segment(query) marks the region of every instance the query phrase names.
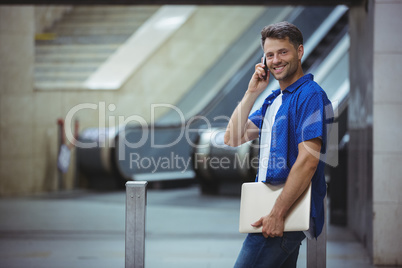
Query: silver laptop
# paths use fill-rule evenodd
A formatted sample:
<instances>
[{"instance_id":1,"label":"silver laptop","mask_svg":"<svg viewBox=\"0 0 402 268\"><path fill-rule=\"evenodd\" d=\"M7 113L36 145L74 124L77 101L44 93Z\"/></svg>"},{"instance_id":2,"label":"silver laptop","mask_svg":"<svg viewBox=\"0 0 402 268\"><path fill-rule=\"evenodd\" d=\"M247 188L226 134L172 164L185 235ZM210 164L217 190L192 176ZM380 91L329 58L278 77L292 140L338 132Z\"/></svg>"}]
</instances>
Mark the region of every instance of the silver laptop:
<instances>
[{"instance_id":1,"label":"silver laptop","mask_svg":"<svg viewBox=\"0 0 402 268\"><path fill-rule=\"evenodd\" d=\"M257 221L262 217L270 213L276 200L283 188L284 184L280 185L272 185L267 183L257 182L253 182L249 183L243 183L241 191L240 218L239 225L239 233L255 233L262 232L262 226L258 228L251 226L251 224ZM311 182L310 185L291 208L285 221L284 231L307 231L309 228L311 197Z\"/></svg>"}]
</instances>

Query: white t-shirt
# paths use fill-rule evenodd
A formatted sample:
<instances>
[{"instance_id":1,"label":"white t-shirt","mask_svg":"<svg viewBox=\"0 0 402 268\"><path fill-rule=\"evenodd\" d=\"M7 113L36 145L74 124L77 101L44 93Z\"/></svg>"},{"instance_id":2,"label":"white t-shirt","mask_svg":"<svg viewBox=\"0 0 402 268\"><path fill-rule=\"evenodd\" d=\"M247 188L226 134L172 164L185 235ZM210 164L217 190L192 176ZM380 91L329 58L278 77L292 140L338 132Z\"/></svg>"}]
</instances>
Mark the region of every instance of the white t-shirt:
<instances>
[{"instance_id":1,"label":"white t-shirt","mask_svg":"<svg viewBox=\"0 0 402 268\"><path fill-rule=\"evenodd\" d=\"M272 104L268 107L265 114L261 131L260 142L260 154L259 158L258 181L260 182L265 182L269 159L270 153L271 141L272 127L275 121L275 117L282 103L282 91L275 99Z\"/></svg>"}]
</instances>

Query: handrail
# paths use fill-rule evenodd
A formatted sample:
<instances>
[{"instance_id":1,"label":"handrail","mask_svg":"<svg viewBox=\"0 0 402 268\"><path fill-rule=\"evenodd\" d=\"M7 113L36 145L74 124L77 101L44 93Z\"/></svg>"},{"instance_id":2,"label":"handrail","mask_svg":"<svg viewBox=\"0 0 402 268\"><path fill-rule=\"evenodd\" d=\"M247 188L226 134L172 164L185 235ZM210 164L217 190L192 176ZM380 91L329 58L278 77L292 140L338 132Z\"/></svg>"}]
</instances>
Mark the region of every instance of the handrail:
<instances>
[{"instance_id":1,"label":"handrail","mask_svg":"<svg viewBox=\"0 0 402 268\"><path fill-rule=\"evenodd\" d=\"M349 49L350 43L350 39L348 34L345 35L331 52L325 59L317 70L315 74L315 79L318 84L322 84L326 78L330 75L334 67L339 61L341 58L347 54ZM335 117L339 117L338 116L345 106L350 87L349 81L349 77L348 76L344 77L339 77L339 79L345 79L341 85L333 95L327 97L331 100L334 112Z\"/></svg>"},{"instance_id":2,"label":"handrail","mask_svg":"<svg viewBox=\"0 0 402 268\"><path fill-rule=\"evenodd\" d=\"M303 54L302 62L309 56L314 49L330 30L337 21L347 12L348 8L345 6L337 6L334 10L328 17L320 26L314 33L306 42L304 45L304 56Z\"/></svg>"},{"instance_id":3,"label":"handrail","mask_svg":"<svg viewBox=\"0 0 402 268\"><path fill-rule=\"evenodd\" d=\"M348 49L349 49L350 39L348 34L346 34L342 39L326 58L320 66L320 68L317 68L317 72L315 74L315 78L318 83L321 83L324 79L331 71L333 66L338 62L340 57L346 53L347 53Z\"/></svg>"}]
</instances>

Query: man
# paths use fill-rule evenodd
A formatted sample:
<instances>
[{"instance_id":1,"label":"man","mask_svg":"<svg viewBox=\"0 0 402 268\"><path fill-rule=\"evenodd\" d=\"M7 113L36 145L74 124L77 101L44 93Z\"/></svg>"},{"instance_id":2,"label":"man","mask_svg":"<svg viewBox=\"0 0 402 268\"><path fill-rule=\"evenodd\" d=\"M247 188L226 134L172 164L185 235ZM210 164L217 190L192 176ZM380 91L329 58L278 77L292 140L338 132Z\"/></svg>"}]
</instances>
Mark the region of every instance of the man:
<instances>
[{"instance_id":1,"label":"man","mask_svg":"<svg viewBox=\"0 0 402 268\"><path fill-rule=\"evenodd\" d=\"M318 84L314 82L311 74L304 75L301 65L301 61L304 51L302 34L296 26L287 22L280 22L266 27L261 31L262 44L267 67L262 63L256 64L254 72L249 83L247 91L232 115L225 134L225 144L232 146L237 146L252 139L260 138L260 150L258 175L256 180L274 184L286 183L270 214L262 216L253 226L258 227L262 226L262 233L248 234L235 265L236 268L267 267L296 267L299 250L302 241L306 235L310 238L317 237L322 231L324 220L323 200L326 193L326 186L324 176L324 162L320 160L320 154L324 155L327 139L327 124L331 123L333 119L332 106L325 93ZM284 220L290 207L307 188L312 181L311 224L309 232L284 232ZM265 100L261 108L249 116L251 110L257 98L267 87L269 80L269 72L279 81L280 89L272 92Z\"/></svg>"}]
</instances>

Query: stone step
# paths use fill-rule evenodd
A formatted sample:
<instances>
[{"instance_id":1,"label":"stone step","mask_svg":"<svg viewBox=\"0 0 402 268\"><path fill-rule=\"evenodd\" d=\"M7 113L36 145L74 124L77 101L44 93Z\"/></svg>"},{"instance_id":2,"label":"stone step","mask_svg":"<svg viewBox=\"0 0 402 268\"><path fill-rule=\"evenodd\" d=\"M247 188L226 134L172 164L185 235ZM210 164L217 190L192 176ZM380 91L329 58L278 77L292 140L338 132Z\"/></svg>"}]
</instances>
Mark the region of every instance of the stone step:
<instances>
[{"instance_id":1,"label":"stone step","mask_svg":"<svg viewBox=\"0 0 402 268\"><path fill-rule=\"evenodd\" d=\"M36 58L36 63L42 63L46 62L61 63L65 62L66 63L82 62L93 63L97 63L105 61L108 58L109 54L103 54L97 53L93 54L88 53L84 54L51 54L43 55L40 57Z\"/></svg>"},{"instance_id":2,"label":"stone step","mask_svg":"<svg viewBox=\"0 0 402 268\"><path fill-rule=\"evenodd\" d=\"M121 44L125 42L131 35L123 34L117 35L100 35L88 36L84 35L70 36L57 36L57 38L53 40L41 40L36 42L37 46L46 45L68 45L72 44L79 45L85 45L108 44Z\"/></svg>"},{"instance_id":3,"label":"stone step","mask_svg":"<svg viewBox=\"0 0 402 268\"><path fill-rule=\"evenodd\" d=\"M101 28L105 27L110 28L116 28L123 27L136 26L140 25L146 21L146 19L140 19L132 18L125 20L109 20L105 18L99 17L100 18L95 18L92 20L84 19L86 20L69 20L62 23L58 24L53 27L53 30L71 27L86 27Z\"/></svg>"},{"instance_id":4,"label":"stone step","mask_svg":"<svg viewBox=\"0 0 402 268\"><path fill-rule=\"evenodd\" d=\"M116 44L94 45L76 45L73 44L69 45L48 45L36 46L35 51L35 52L37 56L41 56L45 54L62 53L73 53L77 54L92 53L113 53L120 45L121 44Z\"/></svg>"},{"instance_id":5,"label":"stone step","mask_svg":"<svg viewBox=\"0 0 402 268\"><path fill-rule=\"evenodd\" d=\"M108 25L101 26L103 25L96 26L90 25L70 26L59 26L54 28L54 33L57 33L56 36L66 36L85 35L89 36L94 35L130 35L138 29L142 25L137 23L130 25L122 24L118 27L113 25Z\"/></svg>"},{"instance_id":6,"label":"stone step","mask_svg":"<svg viewBox=\"0 0 402 268\"><path fill-rule=\"evenodd\" d=\"M157 10L150 12L145 12L139 11L123 13L111 13L97 14L87 13L89 14L72 13L68 14L68 20L61 23L74 22L80 22L87 23L100 20L103 21L112 22L110 23L117 22L142 21L144 21L150 17Z\"/></svg>"},{"instance_id":7,"label":"stone step","mask_svg":"<svg viewBox=\"0 0 402 268\"><path fill-rule=\"evenodd\" d=\"M92 20L90 20L86 18L82 20L75 20L71 19L61 22L56 25L54 25L53 29L60 27L122 27L125 25L135 25L142 24L149 16L140 19L135 16L135 15L130 18L124 19L126 20L116 19L112 20L105 18L102 16L97 17Z\"/></svg>"},{"instance_id":8,"label":"stone step","mask_svg":"<svg viewBox=\"0 0 402 268\"><path fill-rule=\"evenodd\" d=\"M136 6L122 5L118 5L108 6L101 5L97 6L76 6L73 11L76 14L80 13L83 14L87 13L94 14L111 14L116 13L139 12L149 12L158 10L161 6Z\"/></svg>"},{"instance_id":9,"label":"stone step","mask_svg":"<svg viewBox=\"0 0 402 268\"><path fill-rule=\"evenodd\" d=\"M35 66L35 73L42 73L63 72L69 72L73 73L82 72L92 72L96 71L99 66L97 63L78 62L74 63L55 63L46 62L42 63L36 63Z\"/></svg>"},{"instance_id":10,"label":"stone step","mask_svg":"<svg viewBox=\"0 0 402 268\"><path fill-rule=\"evenodd\" d=\"M85 89L85 88L82 82L72 81L60 81L54 82L42 81L40 82L35 82L35 86L34 84L36 90L76 90L74 89L79 90Z\"/></svg>"},{"instance_id":11,"label":"stone step","mask_svg":"<svg viewBox=\"0 0 402 268\"><path fill-rule=\"evenodd\" d=\"M78 82L83 82L90 76L92 72L59 72L53 71L55 72L39 73L35 73L34 78L35 76L35 81L40 82L59 82L63 81Z\"/></svg>"}]
</instances>

